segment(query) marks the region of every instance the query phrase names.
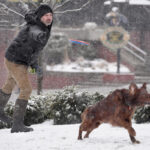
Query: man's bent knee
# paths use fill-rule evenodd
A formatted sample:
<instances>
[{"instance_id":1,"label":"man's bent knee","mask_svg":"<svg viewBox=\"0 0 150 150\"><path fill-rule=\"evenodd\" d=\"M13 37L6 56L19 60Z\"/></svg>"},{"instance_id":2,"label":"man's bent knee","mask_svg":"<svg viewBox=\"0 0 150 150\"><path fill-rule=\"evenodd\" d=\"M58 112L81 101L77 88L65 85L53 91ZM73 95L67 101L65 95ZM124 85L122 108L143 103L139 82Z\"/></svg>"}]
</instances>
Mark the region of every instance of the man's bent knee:
<instances>
[{"instance_id":1,"label":"man's bent knee","mask_svg":"<svg viewBox=\"0 0 150 150\"><path fill-rule=\"evenodd\" d=\"M18 98L21 99L28 100L32 92L32 88L28 88L24 89L20 89L20 93Z\"/></svg>"}]
</instances>

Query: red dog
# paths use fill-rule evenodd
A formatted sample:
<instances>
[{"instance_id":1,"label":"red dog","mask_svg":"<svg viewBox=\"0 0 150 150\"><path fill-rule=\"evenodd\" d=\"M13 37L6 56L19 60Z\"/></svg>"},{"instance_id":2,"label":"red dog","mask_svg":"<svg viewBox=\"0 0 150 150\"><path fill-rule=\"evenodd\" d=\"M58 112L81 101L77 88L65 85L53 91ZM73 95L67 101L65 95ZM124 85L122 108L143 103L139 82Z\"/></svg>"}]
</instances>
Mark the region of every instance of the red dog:
<instances>
[{"instance_id":1,"label":"red dog","mask_svg":"<svg viewBox=\"0 0 150 150\"><path fill-rule=\"evenodd\" d=\"M135 139L136 132L135 131L132 126L131 120L135 110L137 106L141 106L146 104L150 104L150 93L149 95L146 89L146 84L145 82L141 88L139 88L135 85L137 84L131 83L129 89L126 89L116 90L105 98L105 99L97 103L93 106L88 107L81 115L82 121L81 126L80 124L78 139L82 139L82 131L86 131L84 138L88 138L93 129L97 128L100 124L105 123L109 123L115 126L123 127L128 130L129 135L132 142L133 143L141 143Z\"/></svg>"}]
</instances>

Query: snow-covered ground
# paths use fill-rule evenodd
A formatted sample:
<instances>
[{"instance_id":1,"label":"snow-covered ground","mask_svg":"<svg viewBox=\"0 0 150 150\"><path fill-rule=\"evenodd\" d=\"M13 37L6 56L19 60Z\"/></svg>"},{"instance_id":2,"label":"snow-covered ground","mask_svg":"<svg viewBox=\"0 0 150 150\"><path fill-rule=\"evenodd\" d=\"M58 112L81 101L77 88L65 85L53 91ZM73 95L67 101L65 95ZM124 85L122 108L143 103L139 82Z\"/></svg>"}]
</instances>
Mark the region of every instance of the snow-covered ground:
<instances>
[{"instance_id":1,"label":"snow-covered ground","mask_svg":"<svg viewBox=\"0 0 150 150\"><path fill-rule=\"evenodd\" d=\"M150 128L150 124L137 124L133 123L133 126L137 133L136 139L142 142L139 144L132 144L129 138L128 132L124 128L113 127L108 124L102 124L99 128L94 130L91 134L89 139L85 139L81 141L77 140L79 124L71 125L52 125L52 121L47 121L41 124L33 125L34 131L29 133L15 133L11 134L9 129L0 129L0 149L3 150L139 150L143 149L145 150L149 150L150 144L150 134L149 132ZM109 92L118 88L128 88L128 84L117 87L119 86L113 87L107 86L95 87L79 88L80 91L95 92L97 91L106 96ZM113 64L111 67L110 63L104 62L102 63L108 65L101 65L103 66L107 66L107 71L113 68ZM44 90L43 93L52 92L57 91L62 89L57 89L53 90ZM70 71L69 67L65 66L61 66L59 70L66 68ZM150 91L150 85L148 85L148 91ZM15 100L17 95L13 94ZM58 68L53 66L53 70ZM34 90L32 94L36 94ZM89 71L86 67L84 69ZM82 64L78 65L82 67ZM81 69L75 69L76 71ZM99 70L97 68L93 70ZM116 68L112 69L116 71ZM71 69L72 67L74 65L71 65ZM102 67L99 68L102 70ZM86 64L88 63L83 63Z\"/></svg>"},{"instance_id":2,"label":"snow-covered ground","mask_svg":"<svg viewBox=\"0 0 150 150\"><path fill-rule=\"evenodd\" d=\"M1 129L0 132L0 149L3 150L143 150L149 150L150 146L150 134L149 132L150 128L150 124L137 124L133 123L133 126L137 133L136 139L141 141L141 144L132 144L129 138L128 133L125 129L116 127L112 127L111 125L107 124L102 124L99 128L94 130L91 134L89 139L79 140L81 141L77 140L77 139L79 124L73 125L53 125L52 126L51 121L47 121L42 124L32 125L34 129L34 131L29 133L10 133L10 129Z\"/></svg>"},{"instance_id":3,"label":"snow-covered ground","mask_svg":"<svg viewBox=\"0 0 150 150\"><path fill-rule=\"evenodd\" d=\"M15 133L11 134L9 129L1 129L0 132L0 149L3 150L143 150L149 150L150 144L150 123L142 124L137 124L133 123L133 127L135 130L137 134L136 139L142 142L140 143L142 144L132 144L129 138L128 132L123 128L115 127L110 126L112 125L106 124L102 124L99 128L94 130L91 134L89 139L85 139L81 141L78 141L77 138L78 134L79 124L71 125L52 125L52 121L47 121L41 124L33 125L34 131L29 133ZM107 86L103 87L98 87L79 89L81 91L95 92L96 91L100 92L102 94L107 95L109 92L118 88L128 88L129 85L125 85L121 86L113 87ZM44 90L44 93L58 91L56 90ZM149 92L150 90L150 85L147 86L148 90ZM139 87L142 85L138 85Z\"/></svg>"},{"instance_id":4,"label":"snow-covered ground","mask_svg":"<svg viewBox=\"0 0 150 150\"><path fill-rule=\"evenodd\" d=\"M63 64L51 65L52 66L48 65L46 68L47 71L55 71L72 72L116 72L117 70L117 63L115 62L111 63L106 61L107 60L101 59L96 59L91 61L83 59L81 56L79 59L74 62L67 62ZM123 73L129 73L130 71L125 65L121 64L120 67L120 72Z\"/></svg>"}]
</instances>

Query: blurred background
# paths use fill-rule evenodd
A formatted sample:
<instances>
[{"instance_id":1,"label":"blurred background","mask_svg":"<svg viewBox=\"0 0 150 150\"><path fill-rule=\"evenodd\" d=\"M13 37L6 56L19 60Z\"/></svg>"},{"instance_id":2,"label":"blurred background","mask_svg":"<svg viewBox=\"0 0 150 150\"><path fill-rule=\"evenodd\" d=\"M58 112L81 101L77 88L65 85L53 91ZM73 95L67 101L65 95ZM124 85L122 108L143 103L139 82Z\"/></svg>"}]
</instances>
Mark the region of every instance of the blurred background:
<instances>
[{"instance_id":1,"label":"blurred background","mask_svg":"<svg viewBox=\"0 0 150 150\"><path fill-rule=\"evenodd\" d=\"M108 86L106 85L112 86L128 84L131 82L141 83L145 82L150 83L150 41L149 43L150 35L150 0L144 0L138 1L136 0L0 0L0 85L1 87L6 78L6 72L4 64L4 54L6 49L12 40L17 34L20 28L25 24L24 15L31 9L35 9L42 3L47 3L53 8L54 14L54 23L49 41L40 57L40 65L44 68L43 81L36 81L37 78L35 74L30 74L30 78L32 81L33 88L41 91L43 89L60 89L66 86L73 85L77 85L81 87ZM119 23L113 25L123 28L121 31L123 38L122 40L126 40L125 38L127 33L130 37L123 46L115 49L104 44L100 37L102 35L106 32L112 24L114 18L118 19ZM124 18L122 23L119 19Z\"/></svg>"}]
</instances>

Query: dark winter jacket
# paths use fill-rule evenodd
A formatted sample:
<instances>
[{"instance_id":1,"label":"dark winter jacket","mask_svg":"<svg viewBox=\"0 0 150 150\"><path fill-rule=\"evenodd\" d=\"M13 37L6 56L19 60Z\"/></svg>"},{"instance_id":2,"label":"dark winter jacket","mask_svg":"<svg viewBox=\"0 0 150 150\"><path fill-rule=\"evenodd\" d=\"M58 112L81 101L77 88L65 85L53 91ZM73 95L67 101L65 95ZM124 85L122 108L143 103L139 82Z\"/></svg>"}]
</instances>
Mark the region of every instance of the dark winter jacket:
<instances>
[{"instance_id":1,"label":"dark winter jacket","mask_svg":"<svg viewBox=\"0 0 150 150\"><path fill-rule=\"evenodd\" d=\"M27 23L20 31L16 38L14 39L8 48L6 52L5 57L10 61L18 64L22 64L27 66L31 66L33 68L37 69L38 65L38 56L40 51L43 50L43 49L47 42L49 38L52 25L46 26L36 18L38 17L33 13L31 12L25 15L25 19Z\"/></svg>"}]
</instances>

